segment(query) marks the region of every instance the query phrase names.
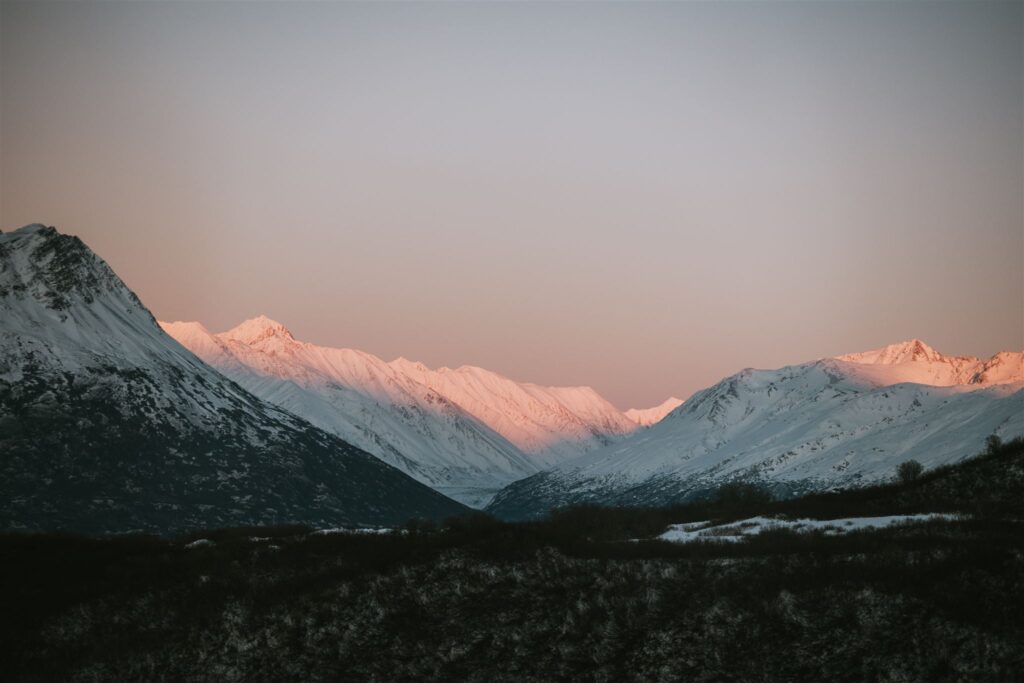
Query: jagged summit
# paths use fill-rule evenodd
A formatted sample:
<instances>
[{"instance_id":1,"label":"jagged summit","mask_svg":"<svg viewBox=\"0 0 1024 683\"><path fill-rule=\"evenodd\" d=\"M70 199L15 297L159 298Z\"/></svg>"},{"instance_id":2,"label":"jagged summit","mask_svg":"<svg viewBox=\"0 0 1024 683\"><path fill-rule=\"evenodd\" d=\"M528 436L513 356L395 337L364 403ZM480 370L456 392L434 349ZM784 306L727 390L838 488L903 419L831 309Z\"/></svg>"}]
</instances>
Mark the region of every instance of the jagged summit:
<instances>
[{"instance_id":1,"label":"jagged summit","mask_svg":"<svg viewBox=\"0 0 1024 683\"><path fill-rule=\"evenodd\" d=\"M940 362L948 358L921 340L915 338L910 340L888 345L884 347L870 351L841 355L836 359L852 362L868 364L893 365L913 361Z\"/></svg>"},{"instance_id":2,"label":"jagged summit","mask_svg":"<svg viewBox=\"0 0 1024 683\"><path fill-rule=\"evenodd\" d=\"M56 232L56 228L39 223L33 223L14 230L9 234L18 235L27 235L42 232Z\"/></svg>"},{"instance_id":3,"label":"jagged summit","mask_svg":"<svg viewBox=\"0 0 1024 683\"><path fill-rule=\"evenodd\" d=\"M985 361L972 356L950 356L942 354L917 338L869 351L839 356L831 360L855 364L862 367L861 373L864 377L873 376L878 384L906 382L938 386L988 384L1024 381L1024 371L1021 367L1023 353L1014 351L1002 352Z\"/></svg>"},{"instance_id":4,"label":"jagged summit","mask_svg":"<svg viewBox=\"0 0 1024 683\"><path fill-rule=\"evenodd\" d=\"M9 297L3 306L9 308L19 302L37 316L48 310L56 313L61 320L67 320L70 312L91 305L98 300L104 300L107 306L133 313L141 311L150 322L152 317L135 295L102 259L93 252L76 236L63 234L54 228L39 224L30 224L8 233L0 233L0 297ZM43 309L34 309L30 302L42 303Z\"/></svg>"},{"instance_id":5,"label":"jagged summit","mask_svg":"<svg viewBox=\"0 0 1024 683\"><path fill-rule=\"evenodd\" d=\"M272 337L277 337L289 341L294 341L293 335L284 325L261 314L254 318L245 321L228 331L217 335L223 338L230 339L251 345L258 343Z\"/></svg>"}]
</instances>

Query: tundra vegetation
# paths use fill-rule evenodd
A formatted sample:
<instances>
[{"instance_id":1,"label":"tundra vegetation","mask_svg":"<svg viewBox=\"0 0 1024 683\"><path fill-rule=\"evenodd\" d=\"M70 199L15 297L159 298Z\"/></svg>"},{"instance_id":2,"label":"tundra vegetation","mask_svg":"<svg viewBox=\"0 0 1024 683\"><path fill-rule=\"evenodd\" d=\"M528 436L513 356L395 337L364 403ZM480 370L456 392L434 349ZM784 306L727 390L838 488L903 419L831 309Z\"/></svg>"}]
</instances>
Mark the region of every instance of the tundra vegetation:
<instances>
[{"instance_id":1,"label":"tundra vegetation","mask_svg":"<svg viewBox=\"0 0 1024 683\"><path fill-rule=\"evenodd\" d=\"M777 501L733 485L712 501L661 509L587 507L561 510L538 522L506 523L479 513L438 524L415 522L385 533L314 533L302 527L224 529L174 538L131 536L98 539L54 534L8 534L0 537L2 671L16 681L196 680L201 681L558 681L798 680L879 681L1015 680L1024 665L1024 440L990 441L981 456L878 486ZM768 516L829 518L920 513L956 513L957 517L837 535L776 529L735 543L669 543L655 539L670 523Z\"/></svg>"}]
</instances>

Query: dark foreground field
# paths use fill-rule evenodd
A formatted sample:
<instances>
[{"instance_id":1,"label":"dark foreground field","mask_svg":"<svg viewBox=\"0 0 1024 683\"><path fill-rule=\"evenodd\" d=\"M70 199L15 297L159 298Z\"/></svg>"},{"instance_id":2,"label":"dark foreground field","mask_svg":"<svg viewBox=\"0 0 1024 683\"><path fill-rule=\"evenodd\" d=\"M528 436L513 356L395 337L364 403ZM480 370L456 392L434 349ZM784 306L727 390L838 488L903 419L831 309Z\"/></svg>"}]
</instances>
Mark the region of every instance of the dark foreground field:
<instances>
[{"instance_id":1,"label":"dark foreground field","mask_svg":"<svg viewBox=\"0 0 1024 683\"><path fill-rule=\"evenodd\" d=\"M535 524L505 524L483 517L455 520L441 528L413 525L397 533L312 535L301 529L250 529L206 533L207 543L186 547L193 539L126 538L103 540L53 536L1 536L3 670L14 680L400 681L712 680L1024 681L1024 449L1019 441L991 448L990 454L906 484L770 504L741 492L716 503L665 510L576 509ZM774 531L738 544L675 544L625 539L655 536L668 522L746 517L756 513L843 516L953 510L969 517L839 536Z\"/></svg>"}]
</instances>

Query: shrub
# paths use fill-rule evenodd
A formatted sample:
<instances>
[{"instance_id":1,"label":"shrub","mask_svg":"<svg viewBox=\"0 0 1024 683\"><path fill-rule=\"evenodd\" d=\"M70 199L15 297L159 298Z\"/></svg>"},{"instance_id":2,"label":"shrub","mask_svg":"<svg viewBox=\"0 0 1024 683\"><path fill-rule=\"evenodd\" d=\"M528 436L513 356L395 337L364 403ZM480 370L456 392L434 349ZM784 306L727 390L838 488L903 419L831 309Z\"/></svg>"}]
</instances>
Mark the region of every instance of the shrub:
<instances>
[{"instance_id":1,"label":"shrub","mask_svg":"<svg viewBox=\"0 0 1024 683\"><path fill-rule=\"evenodd\" d=\"M914 481L921 475L924 469L921 463L915 460L909 460L900 464L897 469L897 474L900 481L906 483Z\"/></svg>"}]
</instances>

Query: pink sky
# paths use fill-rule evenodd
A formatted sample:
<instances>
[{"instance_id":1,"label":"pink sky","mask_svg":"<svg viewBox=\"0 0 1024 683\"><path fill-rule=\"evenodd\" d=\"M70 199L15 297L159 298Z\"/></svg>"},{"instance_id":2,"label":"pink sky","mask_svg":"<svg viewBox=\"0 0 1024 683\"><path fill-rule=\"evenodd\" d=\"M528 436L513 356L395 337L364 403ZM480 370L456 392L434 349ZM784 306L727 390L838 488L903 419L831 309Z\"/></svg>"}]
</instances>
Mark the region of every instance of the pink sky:
<instances>
[{"instance_id":1,"label":"pink sky","mask_svg":"<svg viewBox=\"0 0 1024 683\"><path fill-rule=\"evenodd\" d=\"M161 319L199 320L215 331L262 313L287 324L299 339L440 365L476 364L527 382L592 385L622 408L657 404L668 395L684 396L746 366L771 367L920 337L945 353L982 355L1024 347L1024 207L1021 3L445 3L4 3L0 12L0 229L41 221L79 235L105 258Z\"/></svg>"}]
</instances>

